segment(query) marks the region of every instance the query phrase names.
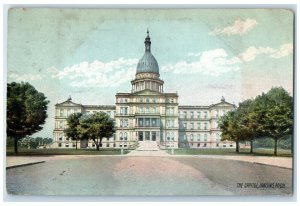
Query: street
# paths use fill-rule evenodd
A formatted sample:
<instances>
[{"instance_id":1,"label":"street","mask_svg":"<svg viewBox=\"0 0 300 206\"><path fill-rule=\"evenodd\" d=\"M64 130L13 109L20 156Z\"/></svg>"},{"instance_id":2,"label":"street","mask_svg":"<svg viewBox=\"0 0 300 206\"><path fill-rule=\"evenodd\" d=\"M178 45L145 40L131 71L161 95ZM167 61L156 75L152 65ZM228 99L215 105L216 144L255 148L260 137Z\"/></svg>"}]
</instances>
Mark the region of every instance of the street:
<instances>
[{"instance_id":1,"label":"street","mask_svg":"<svg viewBox=\"0 0 300 206\"><path fill-rule=\"evenodd\" d=\"M283 168L240 161L194 156L178 157L174 156L158 157L120 156L73 156L70 158L61 158L47 161L44 163L8 169L6 170L7 190L9 194L24 195L155 195L160 195L164 196L169 195L292 195L292 169ZM267 187L257 187L257 185L262 185Z\"/></svg>"}]
</instances>

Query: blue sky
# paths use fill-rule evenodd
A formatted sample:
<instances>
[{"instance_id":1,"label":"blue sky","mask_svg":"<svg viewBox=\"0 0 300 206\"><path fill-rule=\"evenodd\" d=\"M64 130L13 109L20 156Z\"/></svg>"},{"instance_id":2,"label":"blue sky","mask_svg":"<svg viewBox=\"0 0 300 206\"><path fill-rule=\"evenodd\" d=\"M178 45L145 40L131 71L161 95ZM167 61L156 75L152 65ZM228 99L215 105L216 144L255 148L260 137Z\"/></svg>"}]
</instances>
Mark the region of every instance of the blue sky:
<instances>
[{"instance_id":1,"label":"blue sky","mask_svg":"<svg viewBox=\"0 0 300 206\"><path fill-rule=\"evenodd\" d=\"M115 104L115 92L129 92L131 88L130 80L134 78L137 63L144 53L144 40L147 28L149 28L152 45L152 52L159 64L161 77L165 82L164 88L166 92L178 92L180 105L207 105L218 102L223 95L230 102L236 103L269 90L273 86L281 86L291 93L293 89L293 13L288 10L264 9L235 10L225 9L198 9L176 10L172 9L156 10L129 9L125 10L83 9L26 9L16 8L9 11L8 22L8 53L7 70L8 82L28 81L47 96L50 101L48 112L49 116L45 125L44 130L35 135L51 136L54 125L54 105L67 99L70 94L74 102L85 104Z\"/></svg>"}]
</instances>

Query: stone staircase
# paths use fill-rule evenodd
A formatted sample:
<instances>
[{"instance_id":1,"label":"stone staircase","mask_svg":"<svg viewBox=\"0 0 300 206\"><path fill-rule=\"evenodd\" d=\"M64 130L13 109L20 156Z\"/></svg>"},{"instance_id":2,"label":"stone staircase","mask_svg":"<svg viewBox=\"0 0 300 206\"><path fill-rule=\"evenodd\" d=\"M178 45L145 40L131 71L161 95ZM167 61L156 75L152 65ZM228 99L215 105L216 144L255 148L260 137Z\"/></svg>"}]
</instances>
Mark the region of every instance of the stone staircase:
<instances>
[{"instance_id":1,"label":"stone staircase","mask_svg":"<svg viewBox=\"0 0 300 206\"><path fill-rule=\"evenodd\" d=\"M137 149L132 151L127 154L127 156L169 156L169 154L165 151L160 149L157 142L155 141L140 141L139 140Z\"/></svg>"},{"instance_id":2,"label":"stone staircase","mask_svg":"<svg viewBox=\"0 0 300 206\"><path fill-rule=\"evenodd\" d=\"M139 142L138 146L137 151L158 151L160 150L156 141L139 141Z\"/></svg>"}]
</instances>

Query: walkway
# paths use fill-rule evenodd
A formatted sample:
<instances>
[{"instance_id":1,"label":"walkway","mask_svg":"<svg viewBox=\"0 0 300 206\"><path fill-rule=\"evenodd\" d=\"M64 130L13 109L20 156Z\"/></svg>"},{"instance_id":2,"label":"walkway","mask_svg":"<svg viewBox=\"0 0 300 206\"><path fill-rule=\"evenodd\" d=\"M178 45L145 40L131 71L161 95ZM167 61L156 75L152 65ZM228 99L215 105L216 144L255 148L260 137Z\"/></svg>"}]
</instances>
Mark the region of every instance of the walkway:
<instances>
[{"instance_id":1,"label":"walkway","mask_svg":"<svg viewBox=\"0 0 300 206\"><path fill-rule=\"evenodd\" d=\"M225 159L230 160L234 160L248 162L266 165L276 166L279 167L291 169L293 165L292 158L288 157L282 157L264 156L230 156L212 155L195 155L196 157L203 158Z\"/></svg>"},{"instance_id":2,"label":"walkway","mask_svg":"<svg viewBox=\"0 0 300 206\"><path fill-rule=\"evenodd\" d=\"M136 150L132 151L125 156L170 156L167 152L163 150L151 151L143 151Z\"/></svg>"}]
</instances>

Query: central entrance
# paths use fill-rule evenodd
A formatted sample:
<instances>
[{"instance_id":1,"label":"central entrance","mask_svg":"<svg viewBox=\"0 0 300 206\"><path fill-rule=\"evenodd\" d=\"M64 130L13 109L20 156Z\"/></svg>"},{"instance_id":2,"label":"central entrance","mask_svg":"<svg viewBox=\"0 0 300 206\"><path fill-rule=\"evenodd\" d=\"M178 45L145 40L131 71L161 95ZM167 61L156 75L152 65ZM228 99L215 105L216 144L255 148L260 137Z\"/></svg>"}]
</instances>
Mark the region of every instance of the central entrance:
<instances>
[{"instance_id":1,"label":"central entrance","mask_svg":"<svg viewBox=\"0 0 300 206\"><path fill-rule=\"evenodd\" d=\"M158 132L154 131L138 131L138 141L156 141L156 137Z\"/></svg>"},{"instance_id":2,"label":"central entrance","mask_svg":"<svg viewBox=\"0 0 300 206\"><path fill-rule=\"evenodd\" d=\"M145 134L145 140L148 141L150 140L150 131L146 131Z\"/></svg>"}]
</instances>

